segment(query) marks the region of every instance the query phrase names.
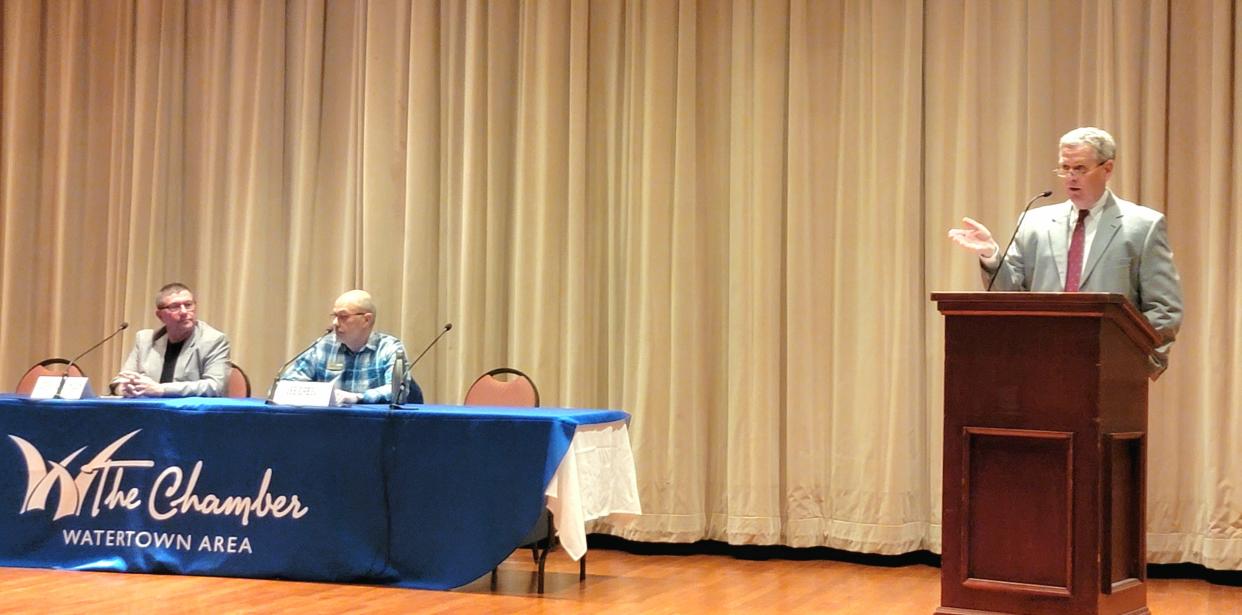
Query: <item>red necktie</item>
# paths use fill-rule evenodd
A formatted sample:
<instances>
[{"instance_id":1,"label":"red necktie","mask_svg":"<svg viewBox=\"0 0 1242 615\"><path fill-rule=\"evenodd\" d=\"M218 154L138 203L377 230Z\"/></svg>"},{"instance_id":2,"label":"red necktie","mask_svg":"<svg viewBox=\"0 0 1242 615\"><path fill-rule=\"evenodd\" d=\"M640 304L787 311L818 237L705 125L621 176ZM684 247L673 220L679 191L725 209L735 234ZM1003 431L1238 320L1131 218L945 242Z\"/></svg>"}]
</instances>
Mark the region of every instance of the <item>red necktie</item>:
<instances>
[{"instance_id":1,"label":"red necktie","mask_svg":"<svg viewBox=\"0 0 1242 615\"><path fill-rule=\"evenodd\" d=\"M1081 209L1078 212L1078 221L1073 231L1069 249L1065 288L1065 292L1078 292L1080 288L1080 283L1083 266L1085 235L1085 222L1091 210Z\"/></svg>"}]
</instances>

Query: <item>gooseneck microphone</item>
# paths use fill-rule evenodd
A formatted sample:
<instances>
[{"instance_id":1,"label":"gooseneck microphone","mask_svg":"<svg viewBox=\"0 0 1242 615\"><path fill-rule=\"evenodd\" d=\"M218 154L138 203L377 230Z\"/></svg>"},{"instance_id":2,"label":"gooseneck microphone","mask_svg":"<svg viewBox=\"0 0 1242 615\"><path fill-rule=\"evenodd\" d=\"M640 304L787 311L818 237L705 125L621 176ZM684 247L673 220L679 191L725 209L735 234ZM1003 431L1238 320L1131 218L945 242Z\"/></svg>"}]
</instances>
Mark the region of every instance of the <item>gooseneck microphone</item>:
<instances>
[{"instance_id":1,"label":"gooseneck microphone","mask_svg":"<svg viewBox=\"0 0 1242 615\"><path fill-rule=\"evenodd\" d=\"M996 269L989 280L986 290L990 291L994 283L996 278L1002 269L1008 252L1013 243L1020 228L1025 219L1026 214L1034 202L1040 199L1048 197L1052 195L1052 191L1044 191L1030 199L1023 210L1018 222L1005 249L1001 254L1000 260Z\"/></svg>"},{"instance_id":2,"label":"gooseneck microphone","mask_svg":"<svg viewBox=\"0 0 1242 615\"><path fill-rule=\"evenodd\" d=\"M393 391L394 391L390 407L395 408L401 405L404 399L407 378L409 373L413 368L442 337L452 329L452 323L446 323L438 334L424 349L418 356L403 369L399 380L396 379L396 372L394 371Z\"/></svg>"},{"instance_id":3,"label":"gooseneck microphone","mask_svg":"<svg viewBox=\"0 0 1242 615\"><path fill-rule=\"evenodd\" d=\"M62 395L63 388L71 370L79 359L102 345L117 335L122 331L128 328L129 324L127 321L123 321L117 329L101 340L76 356L70 360L60 380L53 399L62 399Z\"/></svg>"},{"instance_id":4,"label":"gooseneck microphone","mask_svg":"<svg viewBox=\"0 0 1242 615\"><path fill-rule=\"evenodd\" d=\"M316 338L305 348L294 356L281 367L269 388L266 398L267 403L271 403L277 385L286 369L307 352L311 350L321 340L327 335L333 331L333 327L327 327L321 335Z\"/></svg>"}]
</instances>

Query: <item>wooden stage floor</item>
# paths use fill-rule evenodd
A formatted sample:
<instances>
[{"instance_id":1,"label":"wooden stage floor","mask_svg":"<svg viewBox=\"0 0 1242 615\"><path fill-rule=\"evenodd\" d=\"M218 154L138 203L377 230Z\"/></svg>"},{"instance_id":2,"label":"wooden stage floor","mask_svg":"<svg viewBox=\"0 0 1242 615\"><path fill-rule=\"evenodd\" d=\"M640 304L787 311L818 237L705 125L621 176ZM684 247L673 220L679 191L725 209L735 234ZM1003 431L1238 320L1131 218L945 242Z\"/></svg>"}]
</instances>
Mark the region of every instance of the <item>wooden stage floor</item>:
<instances>
[{"instance_id":1,"label":"wooden stage floor","mask_svg":"<svg viewBox=\"0 0 1242 615\"><path fill-rule=\"evenodd\" d=\"M873 565L825 559L741 559L720 554L654 555L595 548L588 554L588 579L579 585L576 564L558 550L549 556L546 594L535 594L534 568L528 551L515 553L500 568L499 587L493 592L487 576L451 592L420 591L388 587L169 575L153 575L0 568L0 613L176 613L180 614L271 613L593 613L668 614L729 613L930 614L939 603L939 568L925 564ZM1151 578L1149 584L1149 608L1156 615L1242 615L1242 586L1210 583L1198 578Z\"/></svg>"}]
</instances>

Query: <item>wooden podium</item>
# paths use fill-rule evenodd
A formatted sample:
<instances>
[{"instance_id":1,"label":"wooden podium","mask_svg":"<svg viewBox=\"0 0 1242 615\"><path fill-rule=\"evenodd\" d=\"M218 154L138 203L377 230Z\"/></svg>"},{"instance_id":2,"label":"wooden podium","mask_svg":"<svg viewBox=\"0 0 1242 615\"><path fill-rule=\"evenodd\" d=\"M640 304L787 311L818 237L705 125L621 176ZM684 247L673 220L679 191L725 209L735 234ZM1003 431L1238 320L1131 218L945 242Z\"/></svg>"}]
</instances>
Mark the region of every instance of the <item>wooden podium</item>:
<instances>
[{"instance_id":1,"label":"wooden podium","mask_svg":"<svg viewBox=\"0 0 1242 615\"><path fill-rule=\"evenodd\" d=\"M1025 614L1146 613L1145 504L1145 464L1149 357L1159 338L1124 296L1100 293L978 293L936 293L931 296L946 317L941 605L936 614L1020 613Z\"/></svg>"}]
</instances>

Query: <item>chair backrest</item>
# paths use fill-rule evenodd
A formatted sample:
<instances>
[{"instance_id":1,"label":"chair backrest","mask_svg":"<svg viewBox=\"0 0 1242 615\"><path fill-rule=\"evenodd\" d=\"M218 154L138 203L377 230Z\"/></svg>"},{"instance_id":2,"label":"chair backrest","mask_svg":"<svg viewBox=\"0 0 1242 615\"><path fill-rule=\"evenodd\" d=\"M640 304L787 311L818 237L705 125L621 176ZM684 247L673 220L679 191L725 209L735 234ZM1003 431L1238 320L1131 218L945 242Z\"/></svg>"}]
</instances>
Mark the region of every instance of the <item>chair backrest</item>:
<instances>
[{"instance_id":1,"label":"chair backrest","mask_svg":"<svg viewBox=\"0 0 1242 615\"><path fill-rule=\"evenodd\" d=\"M248 398L251 394L251 386L249 378L240 366L230 361L230 368L225 387L224 396L232 398Z\"/></svg>"},{"instance_id":2,"label":"chair backrest","mask_svg":"<svg viewBox=\"0 0 1242 615\"><path fill-rule=\"evenodd\" d=\"M499 368L488 371L478 378L467 391L464 401L464 405L527 407L538 407L540 402L538 390L532 380L521 371L510 368Z\"/></svg>"},{"instance_id":3,"label":"chair backrest","mask_svg":"<svg viewBox=\"0 0 1242 615\"><path fill-rule=\"evenodd\" d=\"M69 364L69 359L56 357L43 360L29 368L20 379L15 389L16 394L29 395L32 391L38 378L45 375L62 376ZM84 376L82 371L76 363L69 370L69 376Z\"/></svg>"}]
</instances>

